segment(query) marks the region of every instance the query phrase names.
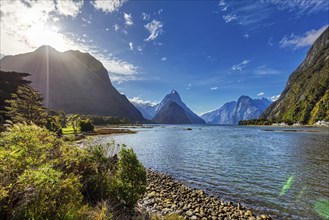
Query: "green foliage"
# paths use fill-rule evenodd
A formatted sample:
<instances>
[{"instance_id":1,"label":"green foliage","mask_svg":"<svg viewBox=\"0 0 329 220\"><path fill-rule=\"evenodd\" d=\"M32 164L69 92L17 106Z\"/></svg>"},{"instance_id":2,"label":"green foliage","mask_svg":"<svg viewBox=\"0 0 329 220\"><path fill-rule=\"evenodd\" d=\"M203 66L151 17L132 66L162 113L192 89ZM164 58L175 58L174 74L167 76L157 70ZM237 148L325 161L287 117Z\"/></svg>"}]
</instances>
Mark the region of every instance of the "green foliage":
<instances>
[{"instance_id":1,"label":"green foliage","mask_svg":"<svg viewBox=\"0 0 329 220\"><path fill-rule=\"evenodd\" d=\"M10 130L1 134L0 145L0 213L3 218L25 218L43 219L48 216L61 216L70 215L79 208L82 198L80 191L81 185L79 181L79 176L69 172L79 163L76 159L81 150L76 147L73 149L66 144L59 140L47 130L34 125L16 124Z\"/></svg>"},{"instance_id":2,"label":"green foliage","mask_svg":"<svg viewBox=\"0 0 329 220\"><path fill-rule=\"evenodd\" d=\"M281 95L282 98L270 105L270 107L260 116L269 119L274 119L294 123L298 122L304 124L313 124L317 121L322 120L329 120L329 63L327 59L329 52L329 28L327 28L315 42L311 48L305 60L291 75L284 90Z\"/></svg>"},{"instance_id":3,"label":"green foliage","mask_svg":"<svg viewBox=\"0 0 329 220\"><path fill-rule=\"evenodd\" d=\"M117 195L120 201L128 207L133 207L136 203L146 191L146 173L145 169L142 164L138 160L136 155L132 149L128 149L123 147L119 154L120 161L119 159L117 170L115 177L115 187L118 194Z\"/></svg>"},{"instance_id":4,"label":"green foliage","mask_svg":"<svg viewBox=\"0 0 329 220\"><path fill-rule=\"evenodd\" d=\"M83 132L90 132L94 131L94 126L91 119L87 118L85 120L81 120L80 125L80 130Z\"/></svg>"},{"instance_id":5,"label":"green foliage","mask_svg":"<svg viewBox=\"0 0 329 220\"><path fill-rule=\"evenodd\" d=\"M14 124L9 130L0 134L0 219L45 219L49 218L68 219L112 219L112 212L117 218L131 212L138 199L144 194L146 186L146 173L144 168L137 158L132 149L123 148L119 153L119 159L116 155L120 148L113 143L106 146L88 146L81 148L72 143L64 142L56 137L52 132L34 125L23 124Z\"/></svg>"},{"instance_id":6,"label":"green foliage","mask_svg":"<svg viewBox=\"0 0 329 220\"><path fill-rule=\"evenodd\" d=\"M113 116L89 116L90 118L93 122L93 124L98 125L114 125L127 124L131 124L131 122L127 119L125 118L121 119L117 117Z\"/></svg>"},{"instance_id":7,"label":"green foliage","mask_svg":"<svg viewBox=\"0 0 329 220\"><path fill-rule=\"evenodd\" d=\"M23 122L30 123L34 123L38 125L46 125L47 110L42 107L42 103L43 99L39 93L30 86L23 85L18 87L16 93L12 94L12 100L6 100L7 105L5 108L7 116L15 123L19 123Z\"/></svg>"},{"instance_id":8,"label":"green foliage","mask_svg":"<svg viewBox=\"0 0 329 220\"><path fill-rule=\"evenodd\" d=\"M1 121L0 120L0 125L5 120L8 119L9 118L6 118L4 113L5 107L5 100L8 100L12 98L12 93L16 92L18 87L23 85L27 85L31 82L24 79L23 78L28 76L30 75L26 73L10 72L0 71L0 115L3 119L5 119Z\"/></svg>"},{"instance_id":9,"label":"green foliage","mask_svg":"<svg viewBox=\"0 0 329 220\"><path fill-rule=\"evenodd\" d=\"M73 129L75 137L77 134L77 132L80 127L81 118L79 114L72 114L74 115L70 115L68 118L69 125L71 125Z\"/></svg>"}]
</instances>

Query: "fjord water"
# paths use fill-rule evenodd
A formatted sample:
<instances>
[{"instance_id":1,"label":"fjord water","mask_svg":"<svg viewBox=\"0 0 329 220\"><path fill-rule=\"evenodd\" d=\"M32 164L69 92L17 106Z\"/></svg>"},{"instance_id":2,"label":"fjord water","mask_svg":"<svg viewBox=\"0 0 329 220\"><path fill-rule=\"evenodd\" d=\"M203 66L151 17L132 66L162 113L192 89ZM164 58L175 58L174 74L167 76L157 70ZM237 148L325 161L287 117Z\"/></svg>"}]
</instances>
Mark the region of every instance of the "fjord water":
<instances>
[{"instance_id":1,"label":"fjord water","mask_svg":"<svg viewBox=\"0 0 329 220\"><path fill-rule=\"evenodd\" d=\"M106 143L113 140L118 144L124 144L133 148L146 168L151 168L161 172L165 172L193 187L201 188L227 201L239 202L262 213L269 214L276 218L283 219L322 219L316 210L321 202L329 199L329 129L303 128L297 129L231 126L192 126L190 131L187 126L156 126L152 128L139 129L137 134L98 137L95 141L99 143Z\"/></svg>"}]
</instances>

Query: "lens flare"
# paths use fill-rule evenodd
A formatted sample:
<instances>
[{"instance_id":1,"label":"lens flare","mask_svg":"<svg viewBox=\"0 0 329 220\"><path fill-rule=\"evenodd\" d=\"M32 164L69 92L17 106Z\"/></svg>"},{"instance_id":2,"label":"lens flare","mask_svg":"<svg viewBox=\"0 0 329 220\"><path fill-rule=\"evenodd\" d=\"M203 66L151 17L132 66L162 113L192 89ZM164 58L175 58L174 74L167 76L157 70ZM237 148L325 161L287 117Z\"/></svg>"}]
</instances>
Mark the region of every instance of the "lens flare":
<instances>
[{"instance_id":1,"label":"lens flare","mask_svg":"<svg viewBox=\"0 0 329 220\"><path fill-rule=\"evenodd\" d=\"M293 175L289 177L286 182L283 186L281 191L279 195L282 196L286 194L286 193L291 187L294 181L294 177L295 178Z\"/></svg>"}]
</instances>

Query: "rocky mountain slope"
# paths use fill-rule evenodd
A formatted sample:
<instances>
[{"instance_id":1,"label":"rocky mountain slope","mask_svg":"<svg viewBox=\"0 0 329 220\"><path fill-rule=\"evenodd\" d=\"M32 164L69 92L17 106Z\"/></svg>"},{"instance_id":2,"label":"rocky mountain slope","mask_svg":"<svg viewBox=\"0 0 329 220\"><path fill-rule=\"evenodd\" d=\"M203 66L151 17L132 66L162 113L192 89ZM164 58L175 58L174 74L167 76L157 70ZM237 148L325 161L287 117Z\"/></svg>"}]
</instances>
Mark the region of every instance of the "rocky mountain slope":
<instances>
[{"instance_id":1,"label":"rocky mountain slope","mask_svg":"<svg viewBox=\"0 0 329 220\"><path fill-rule=\"evenodd\" d=\"M130 103L126 97L118 92L113 86L107 72L102 63L89 54L76 51L59 52L50 46L43 46L32 52L13 56L6 56L0 60L1 71L10 71L25 72L32 75L27 79L33 82L30 84L44 96L44 103L46 107L57 111L61 110L67 113L75 113L93 115L110 115L120 117L125 117L133 121L144 121L142 114Z\"/></svg>"},{"instance_id":2,"label":"rocky mountain slope","mask_svg":"<svg viewBox=\"0 0 329 220\"><path fill-rule=\"evenodd\" d=\"M265 98L259 99L253 99L247 96L241 96L238 101L234 101L226 103L220 108L211 112L206 113L201 116L206 122L208 124L238 124L240 120L257 119L265 109L269 106L271 102Z\"/></svg>"},{"instance_id":3,"label":"rocky mountain slope","mask_svg":"<svg viewBox=\"0 0 329 220\"><path fill-rule=\"evenodd\" d=\"M290 76L285 88L281 94L280 98L269 106L261 116L261 118L281 120L284 121L299 122L305 124L312 124L317 121L321 120L325 120L329 121L329 26L318 38L308 52L306 58L294 72Z\"/></svg>"},{"instance_id":4,"label":"rocky mountain slope","mask_svg":"<svg viewBox=\"0 0 329 220\"><path fill-rule=\"evenodd\" d=\"M157 105L155 110L156 114L152 120L156 122L160 123L159 121L161 121L161 123L171 124L205 124L205 121L202 119L188 108L184 102L182 101L180 96L177 91L173 90L172 92L166 95L159 105ZM171 104L174 103L176 104Z\"/></svg>"}]
</instances>

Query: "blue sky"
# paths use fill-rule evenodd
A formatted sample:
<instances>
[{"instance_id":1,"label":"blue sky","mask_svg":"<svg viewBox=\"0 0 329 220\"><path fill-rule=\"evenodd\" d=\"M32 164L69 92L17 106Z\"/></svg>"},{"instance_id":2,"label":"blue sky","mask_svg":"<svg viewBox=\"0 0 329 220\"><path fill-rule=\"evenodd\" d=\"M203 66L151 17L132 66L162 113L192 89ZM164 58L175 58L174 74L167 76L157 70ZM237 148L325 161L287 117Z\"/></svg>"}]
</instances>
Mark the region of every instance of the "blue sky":
<instances>
[{"instance_id":1,"label":"blue sky","mask_svg":"<svg viewBox=\"0 0 329 220\"><path fill-rule=\"evenodd\" d=\"M328 25L329 2L319 0L305 0L227 1L130 1L120 0L102 1L98 0L90 1L51 1L11 1L3 0L1 4L1 56L29 52L44 44L48 44L60 51L72 49L90 53L103 62L115 87L129 98L139 102L158 102L173 89L178 91L187 105L198 114L218 108L228 101L237 100L242 94L255 98L263 97L273 98L281 93L289 76L302 61L311 45Z\"/></svg>"}]
</instances>

